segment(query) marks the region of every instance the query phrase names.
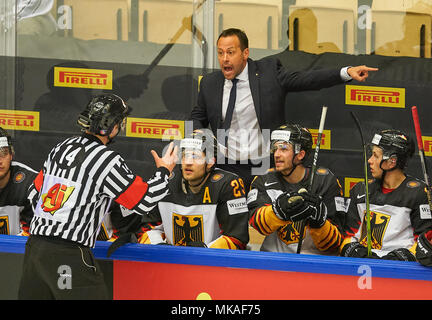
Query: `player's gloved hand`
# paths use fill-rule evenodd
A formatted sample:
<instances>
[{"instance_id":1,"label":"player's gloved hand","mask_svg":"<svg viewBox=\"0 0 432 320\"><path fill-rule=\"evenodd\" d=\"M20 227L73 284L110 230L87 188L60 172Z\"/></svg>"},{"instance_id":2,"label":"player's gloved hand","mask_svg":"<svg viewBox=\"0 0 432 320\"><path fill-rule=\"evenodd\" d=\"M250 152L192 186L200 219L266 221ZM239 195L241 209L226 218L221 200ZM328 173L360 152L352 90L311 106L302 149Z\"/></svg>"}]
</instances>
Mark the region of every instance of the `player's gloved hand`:
<instances>
[{"instance_id":1,"label":"player's gloved hand","mask_svg":"<svg viewBox=\"0 0 432 320\"><path fill-rule=\"evenodd\" d=\"M416 261L416 259L415 257L408 249L404 248L399 248L390 252L386 255L381 257L381 259L388 260L408 261Z\"/></svg>"},{"instance_id":2,"label":"player's gloved hand","mask_svg":"<svg viewBox=\"0 0 432 320\"><path fill-rule=\"evenodd\" d=\"M349 257L362 258L366 258L379 259L378 255L372 251L371 252L371 256L368 256L367 248L358 242L352 242L347 244L342 248L340 256Z\"/></svg>"},{"instance_id":3,"label":"player's gloved hand","mask_svg":"<svg viewBox=\"0 0 432 320\"><path fill-rule=\"evenodd\" d=\"M302 220L310 215L309 211L308 213L309 206L304 200L300 194L296 192L284 192L278 196L275 200L272 205L274 212L279 219L286 221L290 221L294 222Z\"/></svg>"},{"instance_id":4,"label":"player's gloved hand","mask_svg":"<svg viewBox=\"0 0 432 320\"><path fill-rule=\"evenodd\" d=\"M431 244L432 236L432 229L431 231L425 232L421 234L418 238L416 252L416 258L419 263L425 266L432 267L432 242Z\"/></svg>"},{"instance_id":5,"label":"player's gloved hand","mask_svg":"<svg viewBox=\"0 0 432 320\"><path fill-rule=\"evenodd\" d=\"M323 226L326 220L327 216L327 209L320 195L318 195L306 192L302 192L301 195L309 206L309 211L310 217L308 218L309 226L312 228L319 228Z\"/></svg>"}]
</instances>

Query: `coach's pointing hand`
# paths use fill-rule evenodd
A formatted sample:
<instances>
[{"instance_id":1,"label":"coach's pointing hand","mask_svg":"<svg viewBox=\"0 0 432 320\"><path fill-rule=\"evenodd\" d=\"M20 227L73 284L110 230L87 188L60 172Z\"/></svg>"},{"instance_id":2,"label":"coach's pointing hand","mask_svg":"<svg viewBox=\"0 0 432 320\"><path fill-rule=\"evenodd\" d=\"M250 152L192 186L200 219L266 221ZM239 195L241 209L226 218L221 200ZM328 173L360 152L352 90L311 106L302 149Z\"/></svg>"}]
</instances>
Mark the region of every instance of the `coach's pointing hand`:
<instances>
[{"instance_id":1,"label":"coach's pointing hand","mask_svg":"<svg viewBox=\"0 0 432 320\"><path fill-rule=\"evenodd\" d=\"M361 82L365 81L369 74L369 71L378 71L378 68L368 67L364 65L360 65L362 66L349 67L347 71L347 72L354 80L361 81Z\"/></svg>"},{"instance_id":2,"label":"coach's pointing hand","mask_svg":"<svg viewBox=\"0 0 432 320\"><path fill-rule=\"evenodd\" d=\"M174 168L177 162L178 158L178 146L173 147L175 143L171 142L162 158L159 157L156 151L152 150L151 149L151 154L153 155L155 162L157 168L162 167L160 166L166 167L171 173Z\"/></svg>"}]
</instances>

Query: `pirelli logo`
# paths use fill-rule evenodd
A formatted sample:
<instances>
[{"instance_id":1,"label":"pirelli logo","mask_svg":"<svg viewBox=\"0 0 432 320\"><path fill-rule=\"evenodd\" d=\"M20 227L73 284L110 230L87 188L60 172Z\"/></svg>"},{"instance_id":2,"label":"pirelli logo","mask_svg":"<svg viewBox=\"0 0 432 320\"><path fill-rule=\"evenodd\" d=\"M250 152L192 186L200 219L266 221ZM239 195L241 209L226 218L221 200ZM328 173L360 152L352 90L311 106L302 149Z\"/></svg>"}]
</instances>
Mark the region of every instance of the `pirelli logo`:
<instances>
[{"instance_id":1,"label":"pirelli logo","mask_svg":"<svg viewBox=\"0 0 432 320\"><path fill-rule=\"evenodd\" d=\"M432 156L432 137L430 136L422 136L423 143L425 155L428 156Z\"/></svg>"},{"instance_id":2,"label":"pirelli logo","mask_svg":"<svg viewBox=\"0 0 432 320\"><path fill-rule=\"evenodd\" d=\"M105 89L112 90L112 70L90 69L80 68L76 68L54 67L54 86L59 87L91 88L92 89Z\"/></svg>"},{"instance_id":3,"label":"pirelli logo","mask_svg":"<svg viewBox=\"0 0 432 320\"><path fill-rule=\"evenodd\" d=\"M10 110L0 110L0 126L7 130L16 130L35 131L39 131L39 112L28 111Z\"/></svg>"},{"instance_id":4,"label":"pirelli logo","mask_svg":"<svg viewBox=\"0 0 432 320\"><path fill-rule=\"evenodd\" d=\"M321 143L320 148L323 149L331 149L331 130L323 130L323 132L321 136ZM309 129L310 133L311 131L313 142L313 148L315 148L317 143L318 135L318 129Z\"/></svg>"},{"instance_id":5,"label":"pirelli logo","mask_svg":"<svg viewBox=\"0 0 432 320\"><path fill-rule=\"evenodd\" d=\"M405 88L380 87L358 86L350 85L346 85L346 96L345 103L349 105L360 105L373 106L384 107L405 108Z\"/></svg>"},{"instance_id":6,"label":"pirelli logo","mask_svg":"<svg viewBox=\"0 0 432 320\"><path fill-rule=\"evenodd\" d=\"M350 191L354 185L361 181L364 181L364 178L357 178L349 177L345 177L344 184L344 195L345 197L349 197L350 195Z\"/></svg>"},{"instance_id":7,"label":"pirelli logo","mask_svg":"<svg viewBox=\"0 0 432 320\"><path fill-rule=\"evenodd\" d=\"M169 120L153 119L139 118L135 118L127 117L127 126L126 135L130 137L134 137L156 139L160 139L169 140L174 139L179 140L183 138L184 134L184 121Z\"/></svg>"}]
</instances>

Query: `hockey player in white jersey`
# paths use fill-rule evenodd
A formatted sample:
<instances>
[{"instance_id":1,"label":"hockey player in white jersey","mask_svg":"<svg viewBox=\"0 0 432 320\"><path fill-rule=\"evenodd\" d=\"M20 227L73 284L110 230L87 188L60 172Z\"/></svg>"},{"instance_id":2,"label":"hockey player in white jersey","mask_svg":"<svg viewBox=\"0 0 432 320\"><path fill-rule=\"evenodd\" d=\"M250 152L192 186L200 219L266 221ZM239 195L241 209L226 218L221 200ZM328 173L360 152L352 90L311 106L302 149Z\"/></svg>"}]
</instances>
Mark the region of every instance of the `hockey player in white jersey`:
<instances>
[{"instance_id":1,"label":"hockey player in white jersey","mask_svg":"<svg viewBox=\"0 0 432 320\"><path fill-rule=\"evenodd\" d=\"M367 242L366 201L365 186L364 182L357 183L350 192L349 205L344 228L346 237L341 247L341 255L346 257L377 258L408 261L416 261L416 255L420 254L418 261L432 262L432 247L425 234L432 229L432 220L426 192L426 184L422 181L408 175L404 171L408 161L412 156L415 150L414 141L403 132L398 130L388 129L375 134L370 145L370 155L368 162L373 179L368 181L371 237L371 255L368 257ZM421 253L418 248L418 244L425 248Z\"/></svg>"},{"instance_id":2,"label":"hockey player in white jersey","mask_svg":"<svg viewBox=\"0 0 432 320\"><path fill-rule=\"evenodd\" d=\"M317 168L312 188L309 188L311 175L311 168L304 164L312 149L312 136L309 130L297 124L288 124L279 127L271 133L271 151L274 157L275 168L270 169L268 173L254 178L247 198L250 218L249 224L266 237L263 242L260 251L267 251L296 253L299 241L302 220L307 220L307 226L304 230L302 252L309 254L325 254L336 255L342 239L339 228L343 214L343 206L342 189L337 179L329 169L322 167ZM307 193L298 193L302 188L309 189Z\"/></svg>"},{"instance_id":3,"label":"hockey player in white jersey","mask_svg":"<svg viewBox=\"0 0 432 320\"><path fill-rule=\"evenodd\" d=\"M33 211L30 203L27 197L28 189L37 174L35 170L24 164L13 160L14 156L14 150L11 138L7 131L0 127L0 234L13 235L22 235L27 236L30 222L33 216Z\"/></svg>"},{"instance_id":4,"label":"hockey player in white jersey","mask_svg":"<svg viewBox=\"0 0 432 320\"><path fill-rule=\"evenodd\" d=\"M192 246L227 249L245 249L249 240L248 227L248 212L243 182L241 178L230 172L215 168L215 163L217 155L218 143L210 130L194 130L191 136L180 141L181 159L181 170L174 170L169 183L170 194L158 203L156 209L149 214L156 217L155 221L159 220L159 225L155 229L153 224L146 223L150 230L140 236L139 242L146 244L167 244L179 246Z\"/></svg>"}]
</instances>

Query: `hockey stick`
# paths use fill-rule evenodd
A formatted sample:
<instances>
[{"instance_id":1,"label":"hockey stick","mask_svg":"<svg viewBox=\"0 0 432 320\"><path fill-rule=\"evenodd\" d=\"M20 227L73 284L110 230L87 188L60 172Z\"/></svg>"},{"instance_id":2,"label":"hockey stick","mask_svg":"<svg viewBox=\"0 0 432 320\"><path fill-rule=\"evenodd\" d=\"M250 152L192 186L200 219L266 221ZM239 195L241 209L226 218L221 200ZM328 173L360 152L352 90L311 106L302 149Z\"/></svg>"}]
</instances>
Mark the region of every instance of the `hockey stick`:
<instances>
[{"instance_id":1,"label":"hockey stick","mask_svg":"<svg viewBox=\"0 0 432 320\"><path fill-rule=\"evenodd\" d=\"M363 134L360 123L358 119L354 114L352 111L350 113L354 120L359 131L363 149L364 161L365 186L365 196L366 206L367 240L367 248L368 256L371 256L371 235L370 214L370 204L369 200L368 179L368 169L367 148L364 139Z\"/></svg>"},{"instance_id":2,"label":"hockey stick","mask_svg":"<svg viewBox=\"0 0 432 320\"><path fill-rule=\"evenodd\" d=\"M311 171L311 177L309 183L309 189L311 190L316 169L317 163L318 155L320 148L323 130L326 117L327 110L327 106L323 106L322 109L321 118L319 127L317 140ZM306 223L306 221L302 219L300 229L300 236L297 249L297 253L298 255L301 251L302 244L303 240L303 235Z\"/></svg>"},{"instance_id":3,"label":"hockey stick","mask_svg":"<svg viewBox=\"0 0 432 320\"><path fill-rule=\"evenodd\" d=\"M431 191L430 186L429 177L427 167L425 161L424 147L423 144L421 131L418 114L417 108L418 107L414 106L410 109L412 110L412 115L415 128L420 159L421 161L422 170L427 188L426 189L427 196L430 209L432 211Z\"/></svg>"}]
</instances>

